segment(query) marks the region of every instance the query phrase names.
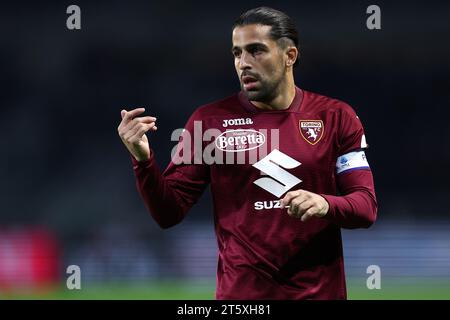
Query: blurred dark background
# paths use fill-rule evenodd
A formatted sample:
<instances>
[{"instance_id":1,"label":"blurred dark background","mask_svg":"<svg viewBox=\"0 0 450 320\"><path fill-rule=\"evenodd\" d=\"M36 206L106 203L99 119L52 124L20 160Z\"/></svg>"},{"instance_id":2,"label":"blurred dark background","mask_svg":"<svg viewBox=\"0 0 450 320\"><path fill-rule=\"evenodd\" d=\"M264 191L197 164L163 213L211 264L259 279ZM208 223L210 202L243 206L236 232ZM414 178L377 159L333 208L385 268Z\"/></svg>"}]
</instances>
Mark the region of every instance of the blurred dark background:
<instances>
[{"instance_id":1,"label":"blurred dark background","mask_svg":"<svg viewBox=\"0 0 450 320\"><path fill-rule=\"evenodd\" d=\"M300 64L296 71L297 86L346 101L356 110L364 125L370 148L367 154L374 174L379 202L379 221L392 218L402 222L441 219L449 217L448 198L450 194L450 155L448 122L450 108L450 1L369 2L365 1L169 1L51 1L2 3L0 11L0 111L1 154L0 161L0 225L8 227L41 226L53 232L62 244L64 253L77 251L82 242L87 246L105 232L114 242L128 236L146 243L170 246L182 227L162 233L151 219L136 191L130 158L117 133L121 109L145 106L149 113L158 117L158 132L149 136L162 168L168 163L174 142L170 140L172 131L183 126L196 107L235 93L239 88L231 54L231 23L245 10L262 5L272 6L289 14L297 24L300 34ZM212 231L212 213L209 194L207 192L186 219L193 225L205 224ZM380 5L382 30L368 30L366 8L372 4ZM81 30L68 30L66 9L71 3L81 7Z\"/></svg>"}]
</instances>

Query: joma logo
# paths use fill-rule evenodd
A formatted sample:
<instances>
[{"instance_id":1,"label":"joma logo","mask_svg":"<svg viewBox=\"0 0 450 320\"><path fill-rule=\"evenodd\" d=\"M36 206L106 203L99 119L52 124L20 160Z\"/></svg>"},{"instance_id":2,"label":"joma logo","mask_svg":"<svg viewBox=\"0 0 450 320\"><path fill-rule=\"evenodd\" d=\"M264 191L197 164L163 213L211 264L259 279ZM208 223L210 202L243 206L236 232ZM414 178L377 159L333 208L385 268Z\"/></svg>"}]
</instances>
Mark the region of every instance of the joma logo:
<instances>
[{"instance_id":1,"label":"joma logo","mask_svg":"<svg viewBox=\"0 0 450 320\"><path fill-rule=\"evenodd\" d=\"M223 127L233 126L242 125L253 124L253 122L251 118L238 118L236 119L227 119L223 120Z\"/></svg>"}]
</instances>

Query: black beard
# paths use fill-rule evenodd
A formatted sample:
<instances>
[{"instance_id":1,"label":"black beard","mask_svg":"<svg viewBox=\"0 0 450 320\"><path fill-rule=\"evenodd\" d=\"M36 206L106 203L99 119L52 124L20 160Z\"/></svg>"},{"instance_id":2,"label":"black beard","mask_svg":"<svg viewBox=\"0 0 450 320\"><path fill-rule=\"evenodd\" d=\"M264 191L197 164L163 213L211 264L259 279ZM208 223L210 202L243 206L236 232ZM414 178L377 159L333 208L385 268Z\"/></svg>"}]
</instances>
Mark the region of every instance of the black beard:
<instances>
[{"instance_id":1,"label":"black beard","mask_svg":"<svg viewBox=\"0 0 450 320\"><path fill-rule=\"evenodd\" d=\"M265 103L267 104L274 100L278 93L278 88L280 84L281 81L275 81L277 82L269 83L265 83L261 82L261 88L260 90L252 91L247 91L243 89L243 85L241 86L242 90L246 96L249 101L253 101L258 102Z\"/></svg>"}]
</instances>

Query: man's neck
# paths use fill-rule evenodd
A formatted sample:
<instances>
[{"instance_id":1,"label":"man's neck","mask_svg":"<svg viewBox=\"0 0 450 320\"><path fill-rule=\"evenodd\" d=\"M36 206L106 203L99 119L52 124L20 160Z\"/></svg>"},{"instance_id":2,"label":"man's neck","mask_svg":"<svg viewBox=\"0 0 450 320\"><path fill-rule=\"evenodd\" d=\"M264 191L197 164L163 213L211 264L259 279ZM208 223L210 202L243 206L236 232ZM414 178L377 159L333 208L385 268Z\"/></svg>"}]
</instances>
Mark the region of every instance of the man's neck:
<instances>
[{"instance_id":1,"label":"man's neck","mask_svg":"<svg viewBox=\"0 0 450 320\"><path fill-rule=\"evenodd\" d=\"M295 97L296 92L295 85L293 81L289 81L285 89L280 92L273 100L267 103L255 101L251 101L252 104L261 109L266 110L284 110L290 107L291 104Z\"/></svg>"}]
</instances>

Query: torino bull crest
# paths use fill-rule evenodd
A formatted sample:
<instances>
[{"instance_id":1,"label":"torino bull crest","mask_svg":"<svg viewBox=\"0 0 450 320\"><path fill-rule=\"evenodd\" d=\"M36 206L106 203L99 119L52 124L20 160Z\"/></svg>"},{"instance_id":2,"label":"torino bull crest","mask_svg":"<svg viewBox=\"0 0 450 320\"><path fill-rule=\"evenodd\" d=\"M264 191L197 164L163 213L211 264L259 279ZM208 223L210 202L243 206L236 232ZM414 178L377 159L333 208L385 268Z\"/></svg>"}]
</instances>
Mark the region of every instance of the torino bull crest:
<instances>
[{"instance_id":1,"label":"torino bull crest","mask_svg":"<svg viewBox=\"0 0 450 320\"><path fill-rule=\"evenodd\" d=\"M314 145L319 142L323 135L323 128L324 128L322 120L300 120L299 123L299 127L300 133L305 140L309 143L313 145Z\"/></svg>"}]
</instances>

